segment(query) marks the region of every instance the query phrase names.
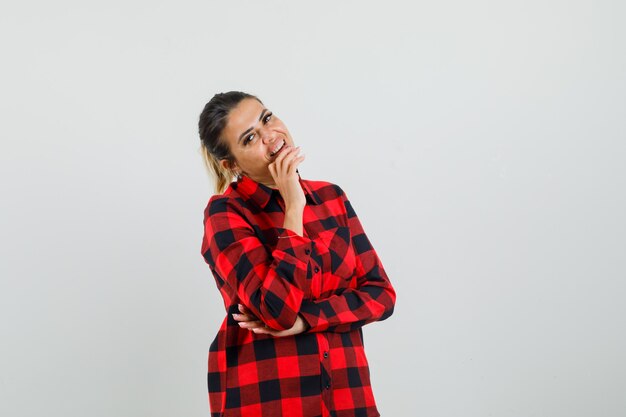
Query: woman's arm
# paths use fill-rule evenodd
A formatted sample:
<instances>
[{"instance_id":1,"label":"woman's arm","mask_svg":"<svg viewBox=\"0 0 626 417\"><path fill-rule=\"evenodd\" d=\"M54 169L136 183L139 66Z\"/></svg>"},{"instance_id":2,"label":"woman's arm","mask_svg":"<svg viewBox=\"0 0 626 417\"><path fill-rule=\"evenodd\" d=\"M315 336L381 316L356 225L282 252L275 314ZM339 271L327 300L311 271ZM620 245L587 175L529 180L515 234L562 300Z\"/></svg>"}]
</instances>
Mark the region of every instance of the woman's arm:
<instances>
[{"instance_id":1,"label":"woman's arm","mask_svg":"<svg viewBox=\"0 0 626 417\"><path fill-rule=\"evenodd\" d=\"M371 322L384 320L392 314L395 306L396 294L381 262L364 231L362 225L345 193L337 187L346 210L351 237L357 263L356 272L357 288L347 288L342 292L323 299L306 299L302 301L299 313L310 327L306 332L326 331L347 332Z\"/></svg>"},{"instance_id":2,"label":"woman's arm","mask_svg":"<svg viewBox=\"0 0 626 417\"><path fill-rule=\"evenodd\" d=\"M307 279L307 269L313 244L311 240L285 227L278 227L278 239L270 256L252 227L243 216L239 204L227 197L220 196L211 199L205 213L205 232L202 247L202 254L213 271L223 296L227 298L223 286L227 285L253 314L273 329L282 330L290 329L296 321L302 300L310 294L310 279ZM286 217L285 226L290 224Z\"/></svg>"},{"instance_id":3,"label":"woman's arm","mask_svg":"<svg viewBox=\"0 0 626 417\"><path fill-rule=\"evenodd\" d=\"M337 186L344 205L352 238L352 244L356 254L357 265L356 272L357 288L348 288L329 297L314 299L304 299L301 304L299 314L305 322L304 327L298 326L296 333L305 332L331 331L336 332L347 332L374 321L380 321L387 318L393 313L396 297L395 291L390 282L380 260L365 233L361 224L344 192ZM265 329L255 316L242 307L241 314L234 317L244 327L259 333L270 334L276 336L291 335L292 331L277 332L270 329Z\"/></svg>"},{"instance_id":4,"label":"woman's arm","mask_svg":"<svg viewBox=\"0 0 626 417\"><path fill-rule=\"evenodd\" d=\"M270 255L256 234L258 226L249 224L242 212L242 207L238 199L216 196L211 198L205 214L205 233L201 252L210 266L227 305L231 304L234 295L269 327L280 331L291 329L296 324L299 329L307 327L298 313L302 299L310 294L310 281L307 276L313 242L303 236L303 213L306 202L304 191L299 181L298 165L303 161L304 155L298 155L299 147L285 145L283 150L267 167L285 203L285 215L283 227L277 227L277 242Z\"/></svg>"}]
</instances>

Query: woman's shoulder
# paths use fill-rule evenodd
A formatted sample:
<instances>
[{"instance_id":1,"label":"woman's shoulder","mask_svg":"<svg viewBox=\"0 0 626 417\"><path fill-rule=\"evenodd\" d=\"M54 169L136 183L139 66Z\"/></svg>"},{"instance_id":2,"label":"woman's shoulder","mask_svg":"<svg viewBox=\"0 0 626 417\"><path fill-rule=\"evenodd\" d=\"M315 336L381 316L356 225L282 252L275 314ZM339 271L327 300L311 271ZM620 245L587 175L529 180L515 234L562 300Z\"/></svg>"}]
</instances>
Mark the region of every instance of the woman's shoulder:
<instances>
[{"instance_id":1,"label":"woman's shoulder","mask_svg":"<svg viewBox=\"0 0 626 417\"><path fill-rule=\"evenodd\" d=\"M233 194L230 190L228 190L221 194L215 194L210 197L205 207L205 217L212 214L229 211L237 211L242 204L242 199Z\"/></svg>"}]
</instances>

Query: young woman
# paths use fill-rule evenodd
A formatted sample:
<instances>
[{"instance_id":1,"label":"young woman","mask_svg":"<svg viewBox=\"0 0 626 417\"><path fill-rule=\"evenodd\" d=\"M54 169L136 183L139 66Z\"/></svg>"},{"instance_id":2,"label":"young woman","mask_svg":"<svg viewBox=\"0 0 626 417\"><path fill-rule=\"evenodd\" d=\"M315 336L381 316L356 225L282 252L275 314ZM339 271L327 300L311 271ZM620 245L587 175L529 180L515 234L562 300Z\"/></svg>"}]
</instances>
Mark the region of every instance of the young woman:
<instances>
[{"instance_id":1,"label":"young woman","mask_svg":"<svg viewBox=\"0 0 626 417\"><path fill-rule=\"evenodd\" d=\"M208 352L208 397L212 416L284 416L291 417L338 416L379 416L371 387L368 363L364 350L362 328L365 324L386 319L393 313L396 295L384 269L344 191L330 182L301 179L297 168L304 159L284 123L254 95L233 91L215 95L205 106L199 121L201 148L207 166L214 177L217 194L211 196L204 212L204 233L201 252L212 273L224 302L226 316Z\"/></svg>"}]
</instances>

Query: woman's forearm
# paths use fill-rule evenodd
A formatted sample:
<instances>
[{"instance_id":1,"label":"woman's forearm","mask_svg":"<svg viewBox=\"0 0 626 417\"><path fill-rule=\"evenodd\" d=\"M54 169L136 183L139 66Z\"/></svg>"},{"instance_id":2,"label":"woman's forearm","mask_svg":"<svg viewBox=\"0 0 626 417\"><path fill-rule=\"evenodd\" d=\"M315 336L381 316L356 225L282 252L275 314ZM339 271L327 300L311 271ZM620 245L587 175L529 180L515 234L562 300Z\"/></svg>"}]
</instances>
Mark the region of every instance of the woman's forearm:
<instances>
[{"instance_id":1,"label":"woman's forearm","mask_svg":"<svg viewBox=\"0 0 626 417\"><path fill-rule=\"evenodd\" d=\"M287 208L285 214L283 228L291 230L300 236L303 236L303 212L304 208L295 207L293 208Z\"/></svg>"}]
</instances>

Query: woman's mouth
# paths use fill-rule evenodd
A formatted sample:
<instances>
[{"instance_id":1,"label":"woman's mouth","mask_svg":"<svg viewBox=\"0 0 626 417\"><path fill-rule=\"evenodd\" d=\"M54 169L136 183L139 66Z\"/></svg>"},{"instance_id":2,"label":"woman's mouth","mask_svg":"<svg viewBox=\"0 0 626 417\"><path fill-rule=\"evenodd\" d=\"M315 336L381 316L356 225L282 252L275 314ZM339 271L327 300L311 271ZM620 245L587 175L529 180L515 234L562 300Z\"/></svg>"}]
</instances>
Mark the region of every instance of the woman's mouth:
<instances>
[{"instance_id":1,"label":"woman's mouth","mask_svg":"<svg viewBox=\"0 0 626 417\"><path fill-rule=\"evenodd\" d=\"M276 155L284 148L285 142L284 140L280 140L282 141L276 145L270 154L270 157L274 157Z\"/></svg>"}]
</instances>

